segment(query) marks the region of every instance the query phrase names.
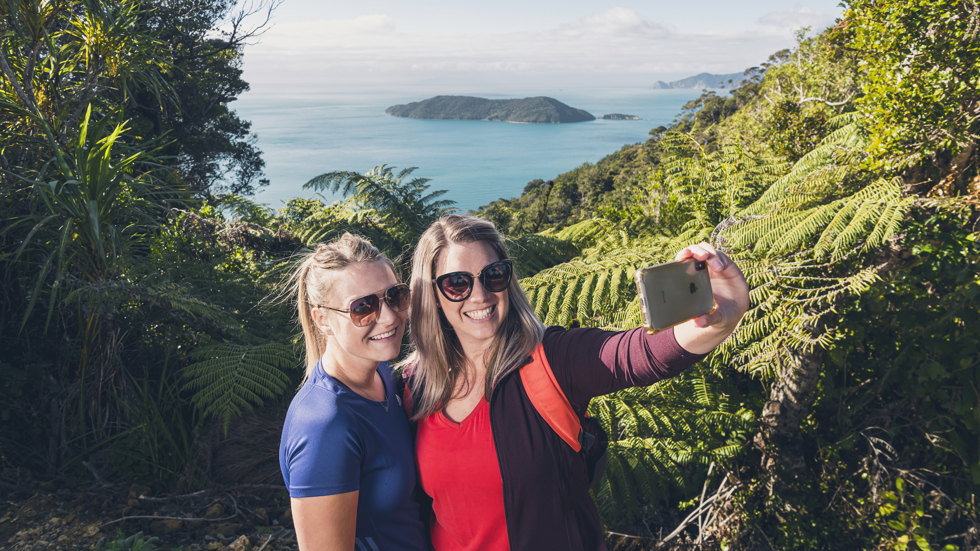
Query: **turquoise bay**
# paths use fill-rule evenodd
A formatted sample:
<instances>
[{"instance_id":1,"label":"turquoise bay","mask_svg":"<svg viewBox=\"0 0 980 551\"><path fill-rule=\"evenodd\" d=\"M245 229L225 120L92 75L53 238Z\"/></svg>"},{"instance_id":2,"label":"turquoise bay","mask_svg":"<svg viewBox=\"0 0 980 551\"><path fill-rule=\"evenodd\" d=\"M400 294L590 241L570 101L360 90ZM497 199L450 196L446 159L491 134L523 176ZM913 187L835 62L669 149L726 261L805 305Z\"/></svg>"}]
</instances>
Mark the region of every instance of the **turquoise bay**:
<instances>
[{"instance_id":1,"label":"turquoise bay","mask_svg":"<svg viewBox=\"0 0 980 551\"><path fill-rule=\"evenodd\" d=\"M472 93L458 94L494 98L507 98L545 95L596 115L619 113L640 116L642 120L603 120L566 124L516 124L500 122L408 119L389 116L383 111L391 105L421 100L440 93L429 90L408 95L379 92L327 92L303 95L246 93L233 105L241 117L252 122L267 164L266 174L271 183L254 199L277 209L289 198L314 196L312 191L302 189L303 183L320 174L333 171L365 172L382 163L400 168L418 167L413 176L430 178L431 190L447 189L446 198L456 201L459 208L469 211L496 199L518 196L529 181L537 178L549 180L586 162L594 162L628 144L646 141L650 129L670 123L685 103L701 94L699 90L657 90L638 88L585 88L572 90L535 90L509 95ZM341 198L328 193L323 196L328 201Z\"/></svg>"}]
</instances>

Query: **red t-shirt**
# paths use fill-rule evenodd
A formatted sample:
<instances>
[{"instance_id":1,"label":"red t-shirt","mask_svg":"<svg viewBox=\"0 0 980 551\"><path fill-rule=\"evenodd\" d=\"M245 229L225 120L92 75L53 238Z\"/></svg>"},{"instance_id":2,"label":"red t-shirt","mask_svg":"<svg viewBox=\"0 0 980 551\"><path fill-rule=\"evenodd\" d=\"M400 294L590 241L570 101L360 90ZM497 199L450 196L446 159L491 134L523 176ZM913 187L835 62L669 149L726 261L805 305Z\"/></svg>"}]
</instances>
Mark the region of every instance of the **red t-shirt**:
<instances>
[{"instance_id":1,"label":"red t-shirt","mask_svg":"<svg viewBox=\"0 0 980 551\"><path fill-rule=\"evenodd\" d=\"M433 548L438 551L509 551L509 546L504 507L502 480L491 428L488 402L483 400L461 423L454 423L439 411L418 422L416 457L423 489L434 499L431 529Z\"/></svg>"}]
</instances>

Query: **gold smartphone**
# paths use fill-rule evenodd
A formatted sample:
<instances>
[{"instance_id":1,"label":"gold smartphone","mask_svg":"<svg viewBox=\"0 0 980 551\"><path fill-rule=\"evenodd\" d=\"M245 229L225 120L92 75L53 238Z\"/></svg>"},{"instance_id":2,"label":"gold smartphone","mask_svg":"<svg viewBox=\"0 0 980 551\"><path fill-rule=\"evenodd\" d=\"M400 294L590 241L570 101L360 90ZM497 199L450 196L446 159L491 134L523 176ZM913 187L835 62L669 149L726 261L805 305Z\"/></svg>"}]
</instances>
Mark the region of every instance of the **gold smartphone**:
<instances>
[{"instance_id":1,"label":"gold smartphone","mask_svg":"<svg viewBox=\"0 0 980 551\"><path fill-rule=\"evenodd\" d=\"M640 300L644 327L649 334L654 334L705 314L711 313L716 308L707 267L705 262L693 259L674 261L654 266L638 269L634 274Z\"/></svg>"}]
</instances>

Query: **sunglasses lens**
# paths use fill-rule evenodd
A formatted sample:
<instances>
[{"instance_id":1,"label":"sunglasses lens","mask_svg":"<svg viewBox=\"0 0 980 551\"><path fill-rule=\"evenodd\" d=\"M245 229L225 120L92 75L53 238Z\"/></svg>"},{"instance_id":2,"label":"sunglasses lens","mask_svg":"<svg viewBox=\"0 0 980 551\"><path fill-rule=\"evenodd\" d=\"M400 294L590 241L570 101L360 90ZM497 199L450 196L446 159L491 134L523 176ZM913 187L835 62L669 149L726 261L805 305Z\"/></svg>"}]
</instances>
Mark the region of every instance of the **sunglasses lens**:
<instances>
[{"instance_id":1,"label":"sunglasses lens","mask_svg":"<svg viewBox=\"0 0 980 551\"><path fill-rule=\"evenodd\" d=\"M349 307L351 319L354 325L360 327L370 325L376 321L380 302L377 296L372 295L354 300Z\"/></svg>"},{"instance_id":2,"label":"sunglasses lens","mask_svg":"<svg viewBox=\"0 0 980 551\"><path fill-rule=\"evenodd\" d=\"M455 301L460 301L465 299L469 294L471 290L473 282L472 276L461 273L451 274L440 279L439 283L441 291L447 299Z\"/></svg>"},{"instance_id":3,"label":"sunglasses lens","mask_svg":"<svg viewBox=\"0 0 980 551\"><path fill-rule=\"evenodd\" d=\"M501 292L506 289L510 282L512 273L511 265L501 262L488 265L482 272L482 282L487 290L493 292Z\"/></svg>"},{"instance_id":4,"label":"sunglasses lens","mask_svg":"<svg viewBox=\"0 0 980 551\"><path fill-rule=\"evenodd\" d=\"M409 287L406 285L402 284L389 288L385 293L385 299L390 308L396 312L403 312L409 308L411 299L411 293Z\"/></svg>"}]
</instances>

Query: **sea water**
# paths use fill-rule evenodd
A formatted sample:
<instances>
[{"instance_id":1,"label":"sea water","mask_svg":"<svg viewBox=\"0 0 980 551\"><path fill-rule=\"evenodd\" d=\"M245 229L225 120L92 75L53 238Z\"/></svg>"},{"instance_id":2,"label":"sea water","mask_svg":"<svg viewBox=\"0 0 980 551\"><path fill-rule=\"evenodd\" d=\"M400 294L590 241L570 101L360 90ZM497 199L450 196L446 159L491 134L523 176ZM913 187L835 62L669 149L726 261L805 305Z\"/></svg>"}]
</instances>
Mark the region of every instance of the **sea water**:
<instances>
[{"instance_id":1,"label":"sea water","mask_svg":"<svg viewBox=\"0 0 980 551\"><path fill-rule=\"evenodd\" d=\"M266 163L265 173L270 182L254 199L280 209L286 200L296 197L315 197L315 193L302 185L320 174L336 171L351 171L362 173L382 164L401 168L418 167L410 176L429 178L430 191L448 190L442 198L456 201L456 207L465 212L500 198L518 197L528 182L537 179L548 180L588 162L594 163L626 145L645 141L651 129L671 123L685 103L701 94L700 90L658 90L639 88L584 88L572 90L539 90L507 95L470 93L462 94L498 99L546 95L602 118L604 114L619 113L638 116L642 120L603 120L563 124L521 124L481 121L425 120L394 117L384 113L389 106L427 99L439 92L388 93L380 92L329 92L302 94L248 92L232 105L243 119L251 121ZM327 202L342 198L338 195L323 191L320 195Z\"/></svg>"}]
</instances>

